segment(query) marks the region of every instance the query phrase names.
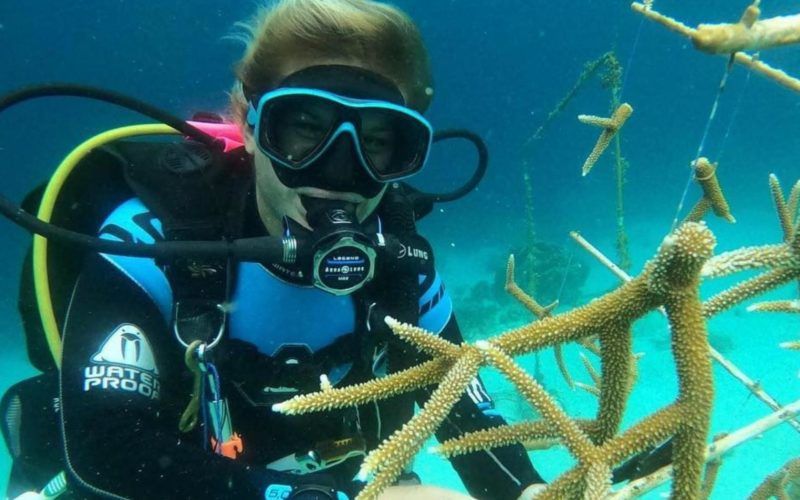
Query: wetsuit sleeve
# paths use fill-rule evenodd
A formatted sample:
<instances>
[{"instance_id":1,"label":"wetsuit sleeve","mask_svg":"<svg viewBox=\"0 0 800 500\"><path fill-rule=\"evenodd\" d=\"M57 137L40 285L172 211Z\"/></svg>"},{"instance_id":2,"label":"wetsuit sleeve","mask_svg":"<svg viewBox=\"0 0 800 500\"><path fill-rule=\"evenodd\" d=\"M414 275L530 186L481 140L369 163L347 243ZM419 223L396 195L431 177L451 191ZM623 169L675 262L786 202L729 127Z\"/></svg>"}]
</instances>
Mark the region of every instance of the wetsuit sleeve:
<instances>
[{"instance_id":1,"label":"wetsuit sleeve","mask_svg":"<svg viewBox=\"0 0 800 500\"><path fill-rule=\"evenodd\" d=\"M481 499L516 499L525 487L531 484L544 482L532 465L524 448L519 444L464 455L452 458L451 462L471 495ZM480 377L476 377L435 434L440 442L470 432L502 425L506 422L494 408L494 403L482 384ZM454 314L451 300L439 275L435 271L420 277L420 326L431 332L459 345L463 340ZM421 391L417 398L418 405L423 406L431 391Z\"/></svg>"},{"instance_id":2,"label":"wetsuit sleeve","mask_svg":"<svg viewBox=\"0 0 800 500\"><path fill-rule=\"evenodd\" d=\"M458 473L470 494L479 499L516 499L529 484L545 482L534 468L523 445L513 445L452 457L451 463ZM479 377L475 377L466 392L456 404L436 433L437 440L441 442L466 433L507 424L505 420L494 408L494 404ZM455 317L451 315L447 324L440 336L454 343L463 342Z\"/></svg>"},{"instance_id":3,"label":"wetsuit sleeve","mask_svg":"<svg viewBox=\"0 0 800 500\"><path fill-rule=\"evenodd\" d=\"M98 256L91 256L75 286L64 328L60 394L62 432L70 482L84 495L139 498L263 498L266 487L274 483L291 484L291 476L260 469L256 470L203 449L198 433L181 434L177 423L191 393L191 379L183 364L181 351L168 330L162 315L149 296L110 262Z\"/></svg>"}]
</instances>

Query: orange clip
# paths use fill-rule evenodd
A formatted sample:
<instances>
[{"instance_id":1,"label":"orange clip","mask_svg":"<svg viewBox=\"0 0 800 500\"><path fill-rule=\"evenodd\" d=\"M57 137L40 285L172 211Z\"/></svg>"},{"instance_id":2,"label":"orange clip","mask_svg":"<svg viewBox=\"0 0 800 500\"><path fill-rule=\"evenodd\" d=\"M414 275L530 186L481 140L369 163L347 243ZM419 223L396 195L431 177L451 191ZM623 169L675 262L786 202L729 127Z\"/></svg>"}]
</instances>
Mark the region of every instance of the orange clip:
<instances>
[{"instance_id":1,"label":"orange clip","mask_svg":"<svg viewBox=\"0 0 800 500\"><path fill-rule=\"evenodd\" d=\"M217 440L213 437L211 437L211 441L212 447L218 454L234 460L243 452L243 442L241 436L237 433L233 433L231 437L228 441L218 444Z\"/></svg>"}]
</instances>

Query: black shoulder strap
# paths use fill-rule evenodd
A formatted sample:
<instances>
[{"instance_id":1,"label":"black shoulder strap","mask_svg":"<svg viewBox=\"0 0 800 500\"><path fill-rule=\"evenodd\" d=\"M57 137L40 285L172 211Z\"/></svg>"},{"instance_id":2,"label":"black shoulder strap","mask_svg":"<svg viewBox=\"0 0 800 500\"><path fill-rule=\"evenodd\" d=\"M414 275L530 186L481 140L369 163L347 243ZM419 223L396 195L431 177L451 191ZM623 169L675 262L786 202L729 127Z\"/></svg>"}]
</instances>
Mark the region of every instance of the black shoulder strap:
<instances>
[{"instance_id":1,"label":"black shoulder strap","mask_svg":"<svg viewBox=\"0 0 800 500\"><path fill-rule=\"evenodd\" d=\"M124 143L117 146L117 150L126 160L125 177L134 192L162 223L166 240L209 240L238 237L241 232L241 214L244 205L243 192L250 188L251 169L248 157L243 148L228 153L212 150L201 144L191 141L147 144L137 143Z\"/></svg>"},{"instance_id":2,"label":"black shoulder strap","mask_svg":"<svg viewBox=\"0 0 800 500\"><path fill-rule=\"evenodd\" d=\"M251 163L244 147L226 154L195 142L183 141L175 143L146 144L136 143L121 144L118 148L120 155L126 159L125 177L136 194L161 222L165 240L233 240L242 234L246 196L252 182ZM180 340L187 344L194 340L210 342L225 330L226 312L220 306L228 300L233 285L235 267L225 259L178 258L158 262L165 272L173 292L173 326Z\"/></svg>"},{"instance_id":3,"label":"black shoulder strap","mask_svg":"<svg viewBox=\"0 0 800 500\"><path fill-rule=\"evenodd\" d=\"M408 266L395 265L388 269L388 276L368 288L373 298L375 305L371 315L376 317L369 319L374 331L381 329L389 329L383 323L384 316L388 314L402 322L418 324L420 316L419 309L420 288L418 270ZM383 222L384 232L395 236L403 240L414 241L421 238L417 232L413 205L403 184L399 183L392 183L388 187L379 207L379 214ZM416 350L408 344L398 339L393 335L388 335L388 372L395 372L411 366L416 358Z\"/></svg>"}]
</instances>

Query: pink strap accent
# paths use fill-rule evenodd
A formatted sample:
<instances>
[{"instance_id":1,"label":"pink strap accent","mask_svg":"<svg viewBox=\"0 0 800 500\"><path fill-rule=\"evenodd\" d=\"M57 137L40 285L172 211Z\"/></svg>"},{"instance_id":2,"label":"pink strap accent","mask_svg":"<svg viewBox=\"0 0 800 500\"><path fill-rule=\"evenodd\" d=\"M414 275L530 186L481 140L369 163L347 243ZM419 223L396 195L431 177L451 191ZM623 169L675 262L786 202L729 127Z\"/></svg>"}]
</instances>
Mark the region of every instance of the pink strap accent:
<instances>
[{"instance_id":1,"label":"pink strap accent","mask_svg":"<svg viewBox=\"0 0 800 500\"><path fill-rule=\"evenodd\" d=\"M218 139L222 139L224 143L224 152L228 152L244 145L244 140L240 129L238 125L234 123L215 123L192 121L188 121L189 124Z\"/></svg>"}]
</instances>

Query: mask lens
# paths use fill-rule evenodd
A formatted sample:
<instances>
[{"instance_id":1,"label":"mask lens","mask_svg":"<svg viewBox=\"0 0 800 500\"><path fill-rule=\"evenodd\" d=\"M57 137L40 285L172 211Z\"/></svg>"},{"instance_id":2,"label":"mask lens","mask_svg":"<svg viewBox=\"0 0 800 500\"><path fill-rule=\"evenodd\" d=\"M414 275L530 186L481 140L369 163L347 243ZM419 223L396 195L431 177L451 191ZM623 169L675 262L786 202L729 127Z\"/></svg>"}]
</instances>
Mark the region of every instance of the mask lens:
<instances>
[{"instance_id":1,"label":"mask lens","mask_svg":"<svg viewBox=\"0 0 800 500\"><path fill-rule=\"evenodd\" d=\"M384 181L406 176L417 172L423 165L430 140L430 130L415 118L394 110L370 108L360 110L360 145L364 156L376 177Z\"/></svg>"},{"instance_id":2,"label":"mask lens","mask_svg":"<svg viewBox=\"0 0 800 500\"><path fill-rule=\"evenodd\" d=\"M402 109L376 103L364 106L363 101L353 105L337 96L315 95L311 90L268 96L262 106L259 124L259 145L264 152L289 168L304 169L333 142L335 135L346 122L356 129L358 145L364 165L376 180L386 182L413 174L420 170L426 158L431 139L431 131L427 123Z\"/></svg>"},{"instance_id":3,"label":"mask lens","mask_svg":"<svg viewBox=\"0 0 800 500\"><path fill-rule=\"evenodd\" d=\"M260 140L262 147L291 165L300 164L312 156L324 146L338 120L338 111L335 103L313 96L293 96L289 95L273 99L265 104L261 117Z\"/></svg>"}]
</instances>

